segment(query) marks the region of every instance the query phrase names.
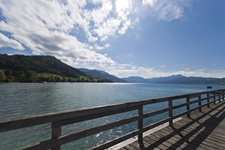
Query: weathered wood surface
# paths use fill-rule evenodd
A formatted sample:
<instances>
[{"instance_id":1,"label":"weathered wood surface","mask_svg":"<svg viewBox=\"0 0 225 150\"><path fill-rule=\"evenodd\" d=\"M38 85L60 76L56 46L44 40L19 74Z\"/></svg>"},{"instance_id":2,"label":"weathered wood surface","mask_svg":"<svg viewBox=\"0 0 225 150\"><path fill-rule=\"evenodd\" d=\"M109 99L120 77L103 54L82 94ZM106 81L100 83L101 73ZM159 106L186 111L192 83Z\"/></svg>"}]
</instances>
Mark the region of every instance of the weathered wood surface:
<instances>
[{"instance_id":1,"label":"weathered wood surface","mask_svg":"<svg viewBox=\"0 0 225 150\"><path fill-rule=\"evenodd\" d=\"M190 118L186 117L183 119L173 124L173 126L168 126L147 136L143 138L143 145L140 145L138 141L136 141L120 149L121 150L149 150L156 149L154 150L163 149L191 149L208 150L212 150L216 149L223 150L225 149L225 102L221 103L217 103L216 105L212 105L210 109L206 107L201 110L203 112L196 111L191 113Z\"/></svg>"}]
</instances>

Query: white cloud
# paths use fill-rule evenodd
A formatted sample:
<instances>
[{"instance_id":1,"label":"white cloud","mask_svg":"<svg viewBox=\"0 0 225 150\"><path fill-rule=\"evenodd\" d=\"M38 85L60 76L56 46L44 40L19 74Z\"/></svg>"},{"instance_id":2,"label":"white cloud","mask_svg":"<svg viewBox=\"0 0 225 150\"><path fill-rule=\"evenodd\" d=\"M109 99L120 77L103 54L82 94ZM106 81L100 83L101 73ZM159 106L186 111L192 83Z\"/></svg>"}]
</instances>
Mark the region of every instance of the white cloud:
<instances>
[{"instance_id":1,"label":"white cloud","mask_svg":"<svg viewBox=\"0 0 225 150\"><path fill-rule=\"evenodd\" d=\"M132 10L132 2L130 0L126 0L120 1L122 0L117 0L115 4L116 6L116 11L118 15L119 18L124 18L122 19L126 20L128 15L129 15L131 10Z\"/></svg>"},{"instance_id":2,"label":"white cloud","mask_svg":"<svg viewBox=\"0 0 225 150\"><path fill-rule=\"evenodd\" d=\"M118 33L123 34L125 34L126 30L131 26L131 22L132 21L128 20L125 22L124 23L122 27L118 32Z\"/></svg>"},{"instance_id":3,"label":"white cloud","mask_svg":"<svg viewBox=\"0 0 225 150\"><path fill-rule=\"evenodd\" d=\"M108 43L103 46L106 48L110 47L110 44Z\"/></svg>"},{"instance_id":4,"label":"white cloud","mask_svg":"<svg viewBox=\"0 0 225 150\"><path fill-rule=\"evenodd\" d=\"M90 11L90 10L85 13L89 15L87 16L91 16L91 20L92 20L94 25L92 27L91 25L92 32L90 33L97 34L101 41L105 41L106 40L111 36L115 35L116 33L123 34L125 33L127 29L131 26L131 19L133 20L132 16L131 18L132 2L128 0L122 0L124 1L118 0L115 3L115 4L108 0L104 0L104 1L99 2L102 6L101 8L97 8ZM133 21L134 23L136 22L134 21Z\"/></svg>"},{"instance_id":5,"label":"white cloud","mask_svg":"<svg viewBox=\"0 0 225 150\"><path fill-rule=\"evenodd\" d=\"M17 41L13 39L10 39L6 36L0 33L0 47L8 46L9 47L20 50L24 50L24 47L21 45L22 44Z\"/></svg>"},{"instance_id":6,"label":"white cloud","mask_svg":"<svg viewBox=\"0 0 225 150\"><path fill-rule=\"evenodd\" d=\"M186 6L187 8L190 1L191 0L142 0L143 7L144 6L150 6L149 10L150 10L152 16L153 16L160 20L170 21L176 19L178 19L184 16L184 9Z\"/></svg>"},{"instance_id":7,"label":"white cloud","mask_svg":"<svg viewBox=\"0 0 225 150\"><path fill-rule=\"evenodd\" d=\"M104 22L110 15L111 11L113 11L113 6L112 2L108 0L103 0L105 1L101 1L101 3L99 2L102 6L99 8L98 8L91 10L86 11L88 14L89 15L91 16L91 20L95 23L95 26L97 26Z\"/></svg>"},{"instance_id":8,"label":"white cloud","mask_svg":"<svg viewBox=\"0 0 225 150\"><path fill-rule=\"evenodd\" d=\"M121 22L122 21L114 18L109 18L108 20L101 25L102 26L98 28L93 30L99 37L107 37L107 38L103 40L105 40L109 37L107 36L111 36L114 35L116 31L117 31L119 26Z\"/></svg>"},{"instance_id":9,"label":"white cloud","mask_svg":"<svg viewBox=\"0 0 225 150\"><path fill-rule=\"evenodd\" d=\"M89 48L94 46L98 49L104 49L110 46L107 43L100 47L97 43L93 44L86 42L82 42L77 37L78 35L69 34L73 30L82 29L90 42L94 42L98 40L99 36L93 34L93 28L99 23L103 23L108 16L107 14L111 11L112 3L106 0L107 3L102 3L101 11L95 14L95 11L85 9L86 1L76 1L68 0L65 4L58 1L32 0L33 1L23 0L19 1L7 0L0 0L0 8L5 19L0 21L0 27L2 31L8 31L14 39L10 39L1 33L0 38L1 46L9 46L20 50L24 49L21 43L29 47L34 54L48 54L53 55L59 58L64 58L65 61L70 60L74 60L71 62L83 63L87 65L89 61L91 63L89 64L114 63L112 59ZM109 18L105 26L105 31L104 36L111 36L113 32L112 30L119 21L113 18ZM107 15L102 18L96 18L88 17L88 13L98 16ZM108 25L111 23L115 25L112 26ZM91 26L91 21L95 22ZM65 59L66 56L69 59Z\"/></svg>"},{"instance_id":10,"label":"white cloud","mask_svg":"<svg viewBox=\"0 0 225 150\"><path fill-rule=\"evenodd\" d=\"M27 46L35 54L50 54L59 57L66 56L70 58L74 56L74 61L86 62L90 61L91 65L94 60L98 63L107 62L114 63L111 58L107 57L95 50L103 50L110 46L106 41L111 36L118 34L125 34L126 30L132 25L130 15L132 3L127 0L122 2L118 1L115 3L109 0L103 0L75 1L71 0L63 1L56 1L34 0L31 1L27 0L13 1L15 0L0 0L0 8L5 19L0 21L0 27L2 31L10 32L14 40L8 38L2 34L1 36L5 38L4 41L11 41L11 47L23 49L21 43ZM80 39L79 36L83 32L87 40ZM93 8L87 10L88 4L92 4ZM6 46L6 42L2 43L2 45Z\"/></svg>"},{"instance_id":11,"label":"white cloud","mask_svg":"<svg viewBox=\"0 0 225 150\"><path fill-rule=\"evenodd\" d=\"M154 6L154 4L155 4L157 0L143 0L142 3L144 6L147 5Z\"/></svg>"},{"instance_id":12,"label":"white cloud","mask_svg":"<svg viewBox=\"0 0 225 150\"><path fill-rule=\"evenodd\" d=\"M100 46L96 44L95 44L93 48L92 46L92 49L101 50L105 49L106 48L110 47L110 44L108 43L103 46Z\"/></svg>"}]
</instances>

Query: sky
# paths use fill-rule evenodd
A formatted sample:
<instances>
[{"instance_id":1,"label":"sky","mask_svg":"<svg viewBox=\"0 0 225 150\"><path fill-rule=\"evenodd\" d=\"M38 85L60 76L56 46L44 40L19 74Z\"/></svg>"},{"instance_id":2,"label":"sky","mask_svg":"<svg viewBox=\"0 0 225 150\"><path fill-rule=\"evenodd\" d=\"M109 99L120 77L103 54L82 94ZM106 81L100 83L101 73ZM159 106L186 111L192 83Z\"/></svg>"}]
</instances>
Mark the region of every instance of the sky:
<instances>
[{"instance_id":1,"label":"sky","mask_svg":"<svg viewBox=\"0 0 225 150\"><path fill-rule=\"evenodd\" d=\"M139 76L146 78L159 77L180 74L187 76L218 77L220 78L225 77L225 62L224 58L225 54L225 0L78 0L0 0L0 54L47 55L52 55L75 68L85 68L103 70L118 77Z\"/></svg>"}]
</instances>

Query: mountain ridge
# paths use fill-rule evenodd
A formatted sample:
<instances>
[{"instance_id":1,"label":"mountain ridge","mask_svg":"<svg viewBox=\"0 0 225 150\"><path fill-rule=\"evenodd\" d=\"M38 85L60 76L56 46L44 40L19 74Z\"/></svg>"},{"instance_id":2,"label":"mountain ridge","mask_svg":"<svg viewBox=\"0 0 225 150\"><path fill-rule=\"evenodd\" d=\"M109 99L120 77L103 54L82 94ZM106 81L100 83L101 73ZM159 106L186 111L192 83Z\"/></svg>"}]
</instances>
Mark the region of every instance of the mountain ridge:
<instances>
[{"instance_id":1,"label":"mountain ridge","mask_svg":"<svg viewBox=\"0 0 225 150\"><path fill-rule=\"evenodd\" d=\"M217 78L195 77L188 77L178 74L165 77L149 78L145 78L137 76L132 76L125 78L119 78L113 75L112 75L105 71L94 69L93 70L85 68L75 68L68 65L60 61L60 60L53 56L34 55L30 56L20 55L14 55L0 54L0 82L4 81L15 82L26 81L34 81L36 82L40 80L43 81L47 80L51 82L55 81L58 82L76 82L80 81L85 82L99 81L110 82L119 82L142 83L152 83L175 84L225 84L225 78ZM29 80L26 78L30 78Z\"/></svg>"},{"instance_id":2,"label":"mountain ridge","mask_svg":"<svg viewBox=\"0 0 225 150\"><path fill-rule=\"evenodd\" d=\"M92 76L94 78L105 79L110 80L114 82L128 82L124 80L108 73L104 71L95 69L79 68L78 68L79 70L87 74L88 75Z\"/></svg>"},{"instance_id":3,"label":"mountain ridge","mask_svg":"<svg viewBox=\"0 0 225 150\"><path fill-rule=\"evenodd\" d=\"M221 78L205 77L187 77L179 74L177 75L173 75L165 77L149 78L145 78L137 76L133 76L125 78L121 78L129 82L136 83L155 83L172 84L225 84L225 78Z\"/></svg>"},{"instance_id":4,"label":"mountain ridge","mask_svg":"<svg viewBox=\"0 0 225 150\"><path fill-rule=\"evenodd\" d=\"M99 81L110 82L112 81L98 79L94 79L83 72L64 63L55 57L53 56L34 55L30 56L24 55L14 55L0 54L0 81L11 82L42 82L47 80L49 82L97 82Z\"/></svg>"}]
</instances>

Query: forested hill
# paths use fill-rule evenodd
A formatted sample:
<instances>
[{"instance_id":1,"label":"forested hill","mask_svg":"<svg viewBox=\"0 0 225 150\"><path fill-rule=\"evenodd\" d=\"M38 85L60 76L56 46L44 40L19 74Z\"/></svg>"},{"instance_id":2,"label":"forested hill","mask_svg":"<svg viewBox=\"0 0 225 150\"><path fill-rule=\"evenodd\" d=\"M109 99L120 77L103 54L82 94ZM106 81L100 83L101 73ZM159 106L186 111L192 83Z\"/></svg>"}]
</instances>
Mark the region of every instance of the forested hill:
<instances>
[{"instance_id":1,"label":"forested hill","mask_svg":"<svg viewBox=\"0 0 225 150\"><path fill-rule=\"evenodd\" d=\"M89 76L88 76L84 73L62 62L56 58L52 56L32 56L16 55L12 55L0 54L0 81L15 82L27 81L28 82L47 81L45 80L55 82L60 81L95 81Z\"/></svg>"}]
</instances>

